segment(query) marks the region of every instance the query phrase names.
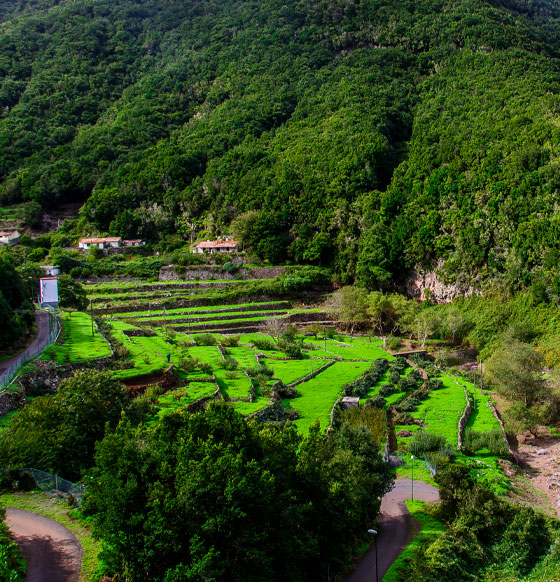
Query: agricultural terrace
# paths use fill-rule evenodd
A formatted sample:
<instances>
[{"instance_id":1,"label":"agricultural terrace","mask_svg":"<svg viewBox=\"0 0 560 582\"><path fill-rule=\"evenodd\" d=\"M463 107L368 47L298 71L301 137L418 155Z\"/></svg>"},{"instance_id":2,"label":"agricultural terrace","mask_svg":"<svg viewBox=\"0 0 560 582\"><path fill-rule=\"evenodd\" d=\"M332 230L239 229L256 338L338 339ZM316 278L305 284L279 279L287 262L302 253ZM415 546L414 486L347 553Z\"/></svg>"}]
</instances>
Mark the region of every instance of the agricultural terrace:
<instances>
[{"instance_id":1,"label":"agricultural terrace","mask_svg":"<svg viewBox=\"0 0 560 582\"><path fill-rule=\"evenodd\" d=\"M40 359L54 361L60 364L81 362L87 360L110 356L112 352L109 344L106 340L98 331L90 316L81 312L59 312L59 319L61 326L61 332L59 336L59 341L44 352Z\"/></svg>"}]
</instances>

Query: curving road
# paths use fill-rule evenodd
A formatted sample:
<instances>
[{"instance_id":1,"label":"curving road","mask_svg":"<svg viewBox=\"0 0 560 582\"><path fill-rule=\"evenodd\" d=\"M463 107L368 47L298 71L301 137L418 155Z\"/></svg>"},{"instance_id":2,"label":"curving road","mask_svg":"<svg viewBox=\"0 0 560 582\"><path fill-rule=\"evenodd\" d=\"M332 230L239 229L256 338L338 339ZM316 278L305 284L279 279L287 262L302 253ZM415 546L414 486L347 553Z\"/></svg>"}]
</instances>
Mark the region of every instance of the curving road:
<instances>
[{"instance_id":1,"label":"curving road","mask_svg":"<svg viewBox=\"0 0 560 582\"><path fill-rule=\"evenodd\" d=\"M398 479L395 483L393 489L383 497L378 522L377 548L379 562L377 567L380 581L391 565L401 552L410 542L412 538L417 532L417 528L412 527L410 515L406 507L406 500L411 498L411 489L412 483L410 479ZM364 556L356 569L347 580L351 582L376 582L375 561L375 548L373 545ZM437 488L418 481L414 481L414 499L431 502L439 500L439 494Z\"/></svg>"},{"instance_id":2,"label":"curving road","mask_svg":"<svg viewBox=\"0 0 560 582\"><path fill-rule=\"evenodd\" d=\"M27 569L26 582L75 582L79 580L82 558L82 549L78 541L70 531L56 522L34 513L12 508L6 508L6 521L27 562Z\"/></svg>"}]
</instances>

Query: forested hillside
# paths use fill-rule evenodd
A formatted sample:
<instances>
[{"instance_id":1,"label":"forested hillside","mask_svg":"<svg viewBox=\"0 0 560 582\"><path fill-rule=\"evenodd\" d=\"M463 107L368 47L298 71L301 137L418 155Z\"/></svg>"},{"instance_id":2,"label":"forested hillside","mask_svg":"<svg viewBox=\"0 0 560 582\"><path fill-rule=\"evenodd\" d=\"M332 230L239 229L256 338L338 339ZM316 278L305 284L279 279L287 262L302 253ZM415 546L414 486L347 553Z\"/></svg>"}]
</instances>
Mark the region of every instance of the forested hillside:
<instances>
[{"instance_id":1,"label":"forested hillside","mask_svg":"<svg viewBox=\"0 0 560 582\"><path fill-rule=\"evenodd\" d=\"M488 278L511 287L557 271L560 110L560 5L557 1L407 0L319 0L313 3L293 0L174 2L110 0L39 0L0 2L0 205L29 201L37 210L70 201L84 201L82 232L97 230L127 237L140 236L153 240L175 231L186 237L225 232L233 222L245 245L270 262L293 261L331 266L341 283L357 277L371 288L387 286L416 264L431 268L443 259L442 275L453 281L467 274L482 284Z\"/></svg>"}]
</instances>

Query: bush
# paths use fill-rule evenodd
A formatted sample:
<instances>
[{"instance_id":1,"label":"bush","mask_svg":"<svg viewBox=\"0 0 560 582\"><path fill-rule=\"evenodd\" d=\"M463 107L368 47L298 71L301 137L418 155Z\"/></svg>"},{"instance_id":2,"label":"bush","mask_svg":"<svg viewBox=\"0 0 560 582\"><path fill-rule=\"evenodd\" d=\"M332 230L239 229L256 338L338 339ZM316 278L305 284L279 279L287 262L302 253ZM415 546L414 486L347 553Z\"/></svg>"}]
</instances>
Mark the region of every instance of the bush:
<instances>
[{"instance_id":1,"label":"bush","mask_svg":"<svg viewBox=\"0 0 560 582\"><path fill-rule=\"evenodd\" d=\"M424 431L418 431L413 436L409 443L408 452L415 456L420 457L427 453L444 449L448 446L444 436Z\"/></svg>"},{"instance_id":2,"label":"bush","mask_svg":"<svg viewBox=\"0 0 560 582\"><path fill-rule=\"evenodd\" d=\"M260 375L264 375L268 378L272 377L274 373L273 369L266 366L257 366L253 368L246 368L245 371L250 378L255 378Z\"/></svg>"},{"instance_id":3,"label":"bush","mask_svg":"<svg viewBox=\"0 0 560 582\"><path fill-rule=\"evenodd\" d=\"M381 396L380 397L379 395L372 398L366 399L365 403L364 401L364 406L371 408L376 408L380 409L384 408L386 404L386 400Z\"/></svg>"},{"instance_id":4,"label":"bush","mask_svg":"<svg viewBox=\"0 0 560 582\"><path fill-rule=\"evenodd\" d=\"M392 336L388 336L386 339L386 346L391 350L396 350L401 347L402 344L400 339L398 337Z\"/></svg>"},{"instance_id":5,"label":"bush","mask_svg":"<svg viewBox=\"0 0 560 582\"><path fill-rule=\"evenodd\" d=\"M232 371L237 369L239 364L237 360L236 359L230 356L226 356L224 360L222 365L225 370Z\"/></svg>"},{"instance_id":6,"label":"bush","mask_svg":"<svg viewBox=\"0 0 560 582\"><path fill-rule=\"evenodd\" d=\"M283 346L281 348L288 358L297 359L303 359L303 354L299 346L294 343L285 342L287 343L282 342Z\"/></svg>"},{"instance_id":7,"label":"bush","mask_svg":"<svg viewBox=\"0 0 560 582\"><path fill-rule=\"evenodd\" d=\"M400 412L395 416L394 421L395 425L412 425L416 424L416 422L414 418L407 412Z\"/></svg>"},{"instance_id":8,"label":"bush","mask_svg":"<svg viewBox=\"0 0 560 582\"><path fill-rule=\"evenodd\" d=\"M466 429L464 436L463 445L465 452L472 453L486 448L490 453L503 456L508 455L508 448L500 429L490 431L478 432L471 429Z\"/></svg>"},{"instance_id":9,"label":"bush","mask_svg":"<svg viewBox=\"0 0 560 582\"><path fill-rule=\"evenodd\" d=\"M217 344L217 338L211 334L203 333L205 334L201 334L193 335L193 341L199 346L213 346Z\"/></svg>"},{"instance_id":10,"label":"bush","mask_svg":"<svg viewBox=\"0 0 560 582\"><path fill-rule=\"evenodd\" d=\"M379 390L379 395L384 397L387 396L394 394L396 392L396 388L394 384L392 384L388 383L381 386Z\"/></svg>"},{"instance_id":11,"label":"bush","mask_svg":"<svg viewBox=\"0 0 560 582\"><path fill-rule=\"evenodd\" d=\"M233 335L231 336L224 336L224 337L220 339L220 345L225 348L226 347L236 347L239 345L240 337L241 336Z\"/></svg>"},{"instance_id":12,"label":"bush","mask_svg":"<svg viewBox=\"0 0 560 582\"><path fill-rule=\"evenodd\" d=\"M274 350L276 346L274 344L272 341L264 338L256 338L253 340L253 344L257 349L264 350Z\"/></svg>"},{"instance_id":13,"label":"bush","mask_svg":"<svg viewBox=\"0 0 560 582\"><path fill-rule=\"evenodd\" d=\"M397 384L401 378L399 373L396 369L392 369L389 374L389 376L388 381L393 384Z\"/></svg>"}]
</instances>

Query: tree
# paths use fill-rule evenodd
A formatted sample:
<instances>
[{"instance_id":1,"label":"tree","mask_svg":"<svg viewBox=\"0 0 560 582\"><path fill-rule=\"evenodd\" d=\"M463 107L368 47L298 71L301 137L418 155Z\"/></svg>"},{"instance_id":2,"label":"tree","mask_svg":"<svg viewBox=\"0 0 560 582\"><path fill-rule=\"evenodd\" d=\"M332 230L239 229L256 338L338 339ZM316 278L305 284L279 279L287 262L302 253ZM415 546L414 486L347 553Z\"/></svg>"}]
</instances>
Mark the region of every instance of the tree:
<instances>
[{"instance_id":1,"label":"tree","mask_svg":"<svg viewBox=\"0 0 560 582\"><path fill-rule=\"evenodd\" d=\"M80 311L85 311L88 304L87 296L84 287L79 282L74 280L70 275L63 274L58 277L58 283L59 305L62 307L72 307Z\"/></svg>"},{"instance_id":2,"label":"tree","mask_svg":"<svg viewBox=\"0 0 560 582\"><path fill-rule=\"evenodd\" d=\"M83 470L92 466L95 447L95 443L103 438L107 424L113 428L117 425L128 402L128 397L122 385L111 377L110 372L78 371L74 376L62 382L56 394L38 397L20 411L7 430L0 435L0 465L4 467L32 467L51 472L59 473L66 478L74 480L79 479Z\"/></svg>"},{"instance_id":3,"label":"tree","mask_svg":"<svg viewBox=\"0 0 560 582\"><path fill-rule=\"evenodd\" d=\"M456 339L461 339L466 330L467 324L467 320L463 313L457 307L453 307L446 311L443 322L443 326L446 333L451 336L452 343L454 343Z\"/></svg>"},{"instance_id":4,"label":"tree","mask_svg":"<svg viewBox=\"0 0 560 582\"><path fill-rule=\"evenodd\" d=\"M372 324L383 341L383 347L386 346L386 337L395 333L399 329L400 319L412 309L411 303L403 296L399 294L384 294L378 291L374 291L368 295L367 300L368 304L367 308L367 312L371 319Z\"/></svg>"},{"instance_id":5,"label":"tree","mask_svg":"<svg viewBox=\"0 0 560 582\"><path fill-rule=\"evenodd\" d=\"M412 329L421 345L422 350L425 346L426 340L437 330L440 323L439 317L435 311L424 309L417 314L412 322Z\"/></svg>"},{"instance_id":6,"label":"tree","mask_svg":"<svg viewBox=\"0 0 560 582\"><path fill-rule=\"evenodd\" d=\"M335 292L329 299L326 304L326 309L337 317L342 324L353 333L355 328L366 324L368 321L367 304L367 291L361 287L351 286L345 286Z\"/></svg>"},{"instance_id":7,"label":"tree","mask_svg":"<svg viewBox=\"0 0 560 582\"><path fill-rule=\"evenodd\" d=\"M513 341L497 350L484 364L484 368L489 378L495 385L498 392L512 402L520 401L529 408L542 399L547 393L547 387L542 376L544 362L543 357L532 345L521 342Z\"/></svg>"},{"instance_id":8,"label":"tree","mask_svg":"<svg viewBox=\"0 0 560 582\"><path fill-rule=\"evenodd\" d=\"M84 510L93 517L94 529L104 542L106 561L113 566L113 574L125 574L130 581L197 581L206 580L243 582L299 580L303 582L320 579L320 572L339 573L345 566L350 545L348 540L361 539L379 510L380 498L390 487L391 477L370 431L363 425L346 425L326 439L316 424L305 438L292 426L280 429L247 421L231 407L223 404L212 404L205 412L191 414L181 411L168 414L154 427L132 427L126 419L99 444L84 503Z\"/></svg>"},{"instance_id":9,"label":"tree","mask_svg":"<svg viewBox=\"0 0 560 582\"><path fill-rule=\"evenodd\" d=\"M287 320L279 318L272 318L266 320L259 325L259 330L263 333L270 336L274 340L277 342L282 334L286 332L290 326L289 322Z\"/></svg>"}]
</instances>

